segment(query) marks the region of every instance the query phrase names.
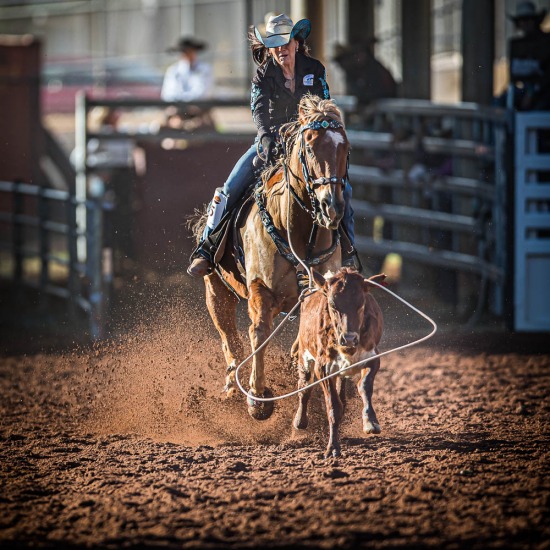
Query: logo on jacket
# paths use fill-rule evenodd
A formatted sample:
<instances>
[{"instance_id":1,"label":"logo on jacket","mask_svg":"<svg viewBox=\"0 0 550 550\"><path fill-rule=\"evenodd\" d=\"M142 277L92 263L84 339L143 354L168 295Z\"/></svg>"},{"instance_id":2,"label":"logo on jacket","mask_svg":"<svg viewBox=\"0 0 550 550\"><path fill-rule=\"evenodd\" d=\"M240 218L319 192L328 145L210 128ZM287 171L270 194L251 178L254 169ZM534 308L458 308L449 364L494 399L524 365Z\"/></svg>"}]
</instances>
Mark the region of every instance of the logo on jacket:
<instances>
[{"instance_id":1,"label":"logo on jacket","mask_svg":"<svg viewBox=\"0 0 550 550\"><path fill-rule=\"evenodd\" d=\"M309 75L305 75L303 79L303 84L306 86L312 86L314 82L314 75L312 74L307 74Z\"/></svg>"}]
</instances>

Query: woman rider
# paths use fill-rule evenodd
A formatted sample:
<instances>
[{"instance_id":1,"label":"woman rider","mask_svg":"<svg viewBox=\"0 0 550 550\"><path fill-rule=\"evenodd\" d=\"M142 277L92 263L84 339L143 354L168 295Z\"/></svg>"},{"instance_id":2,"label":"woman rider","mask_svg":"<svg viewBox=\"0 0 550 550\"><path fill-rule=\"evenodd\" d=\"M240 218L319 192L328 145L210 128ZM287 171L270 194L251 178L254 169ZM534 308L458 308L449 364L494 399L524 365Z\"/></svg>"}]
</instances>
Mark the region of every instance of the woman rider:
<instances>
[{"instance_id":1,"label":"woman rider","mask_svg":"<svg viewBox=\"0 0 550 550\"><path fill-rule=\"evenodd\" d=\"M278 137L278 130L283 124L297 119L299 103L303 95L310 93L326 99L330 98L325 69L321 63L310 56L305 41L311 30L310 20L302 19L295 24L285 13L268 18L264 35L256 28L249 35L253 59L259 65L251 86L251 107L253 119L258 129L257 137L254 143L236 164L224 185L221 194L216 196L210 207L222 209L209 218L221 219L221 215L238 203L245 191L254 179L255 168L253 162L257 154L257 145L267 163L272 163ZM192 261L187 271L191 276L200 277L207 275L212 269L207 236L216 228L208 223L203 233L201 242L192 255ZM353 245L353 211L350 204L351 194L351 187L348 181L344 190L345 210L342 222ZM355 254L344 260L344 265L355 266Z\"/></svg>"}]
</instances>

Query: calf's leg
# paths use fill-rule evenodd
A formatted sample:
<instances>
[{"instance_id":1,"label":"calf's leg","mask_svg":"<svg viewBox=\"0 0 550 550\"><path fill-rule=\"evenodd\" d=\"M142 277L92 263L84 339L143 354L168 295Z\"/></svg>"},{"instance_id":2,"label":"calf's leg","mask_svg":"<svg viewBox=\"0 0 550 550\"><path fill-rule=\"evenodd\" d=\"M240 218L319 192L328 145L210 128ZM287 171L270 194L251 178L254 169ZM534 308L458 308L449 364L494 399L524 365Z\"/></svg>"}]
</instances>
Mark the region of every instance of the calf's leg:
<instances>
[{"instance_id":1,"label":"calf's leg","mask_svg":"<svg viewBox=\"0 0 550 550\"><path fill-rule=\"evenodd\" d=\"M322 382L321 385L324 393L327 415L329 426L329 440L325 454L325 458L334 457L339 457L341 454L341 450L339 436L339 429L343 415L343 405L340 399L339 393L335 379L331 378Z\"/></svg>"},{"instance_id":2,"label":"calf's leg","mask_svg":"<svg viewBox=\"0 0 550 550\"><path fill-rule=\"evenodd\" d=\"M381 430L375 411L372 404L372 398L374 381L376 374L380 367L380 359L378 358L369 363L369 367L362 369L361 373L361 377L357 385L358 390L364 405L362 413L363 425L363 431L366 433L380 434ZM377 354L379 352L375 350Z\"/></svg>"},{"instance_id":3,"label":"calf's leg","mask_svg":"<svg viewBox=\"0 0 550 550\"><path fill-rule=\"evenodd\" d=\"M294 418L293 425L296 430L304 430L308 427L307 407L313 388L310 387L298 394L299 400L298 408ZM311 377L311 372L307 365L305 368L298 364L299 381L298 382L298 389L301 389L305 387L310 383Z\"/></svg>"}]
</instances>

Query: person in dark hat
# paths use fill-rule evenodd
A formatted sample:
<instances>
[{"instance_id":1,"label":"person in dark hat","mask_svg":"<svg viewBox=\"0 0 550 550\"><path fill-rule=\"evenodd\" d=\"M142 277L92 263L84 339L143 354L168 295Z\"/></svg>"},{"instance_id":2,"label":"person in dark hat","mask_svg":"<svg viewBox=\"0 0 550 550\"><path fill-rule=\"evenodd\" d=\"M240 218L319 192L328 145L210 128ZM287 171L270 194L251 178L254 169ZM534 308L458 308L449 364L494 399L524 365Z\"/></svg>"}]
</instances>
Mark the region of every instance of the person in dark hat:
<instances>
[{"instance_id":1,"label":"person in dark hat","mask_svg":"<svg viewBox=\"0 0 550 550\"><path fill-rule=\"evenodd\" d=\"M372 38L349 45L336 44L333 59L342 69L346 76L346 89L347 93L356 97L359 106L363 107L376 100L380 99L397 97L397 84L392 74L376 57L374 53L374 46L378 39Z\"/></svg>"},{"instance_id":2,"label":"person in dark hat","mask_svg":"<svg viewBox=\"0 0 550 550\"><path fill-rule=\"evenodd\" d=\"M509 75L512 88L514 107L520 110L550 110L550 35L542 30L541 25L546 15L546 10L537 11L535 4L530 1L521 1L517 5L515 14L508 14L520 36L513 37L509 43Z\"/></svg>"},{"instance_id":3,"label":"person in dark hat","mask_svg":"<svg viewBox=\"0 0 550 550\"><path fill-rule=\"evenodd\" d=\"M175 46L170 47L167 51L171 53L176 53L180 54L180 59L168 67L165 74L161 91L161 98L165 101L190 101L208 98L211 93L213 81L211 68L209 64L198 59L198 53L206 49L206 44L191 37L182 37Z\"/></svg>"},{"instance_id":4,"label":"person in dark hat","mask_svg":"<svg viewBox=\"0 0 550 550\"><path fill-rule=\"evenodd\" d=\"M310 20L303 19L295 23L285 14L270 14L261 30L256 27L250 28L249 39L253 59L258 67L251 86L251 104L252 116L257 128L256 140L236 164L225 183L221 192L217 191L209 208L210 214L201 242L192 255L192 261L187 271L191 276L200 277L208 274L212 268L211 258L212 244L208 237L215 229L216 221L237 204L254 179L254 160L257 155L257 148L266 163L273 163L280 126L297 119L299 102L305 94L310 93L325 99L331 99L324 66L309 55L309 49L305 42L311 30ZM343 223L353 240L353 212L350 205L351 188L348 182L344 192L346 207ZM348 258L348 265L354 264L356 255Z\"/></svg>"}]
</instances>

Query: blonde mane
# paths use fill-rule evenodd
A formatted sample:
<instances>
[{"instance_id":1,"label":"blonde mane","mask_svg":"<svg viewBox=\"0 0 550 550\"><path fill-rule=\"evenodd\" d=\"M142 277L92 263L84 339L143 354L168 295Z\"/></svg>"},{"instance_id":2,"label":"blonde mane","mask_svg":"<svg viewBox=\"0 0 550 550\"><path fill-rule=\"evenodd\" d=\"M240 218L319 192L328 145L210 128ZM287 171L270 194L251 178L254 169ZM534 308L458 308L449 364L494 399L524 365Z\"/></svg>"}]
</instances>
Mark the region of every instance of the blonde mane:
<instances>
[{"instance_id":1,"label":"blonde mane","mask_svg":"<svg viewBox=\"0 0 550 550\"><path fill-rule=\"evenodd\" d=\"M281 139L284 143L285 155L279 158L275 165L266 167L261 175L263 186L263 191L267 192L267 183L274 175L278 171L282 168L284 162L288 163L291 157L292 151L300 134L301 126L310 122L326 120L333 120L343 124L342 114L335 102L331 99L323 99L317 96L308 93L301 98L298 108L299 115L298 120L282 125L279 132ZM275 192L279 186L275 185L269 191Z\"/></svg>"}]
</instances>

